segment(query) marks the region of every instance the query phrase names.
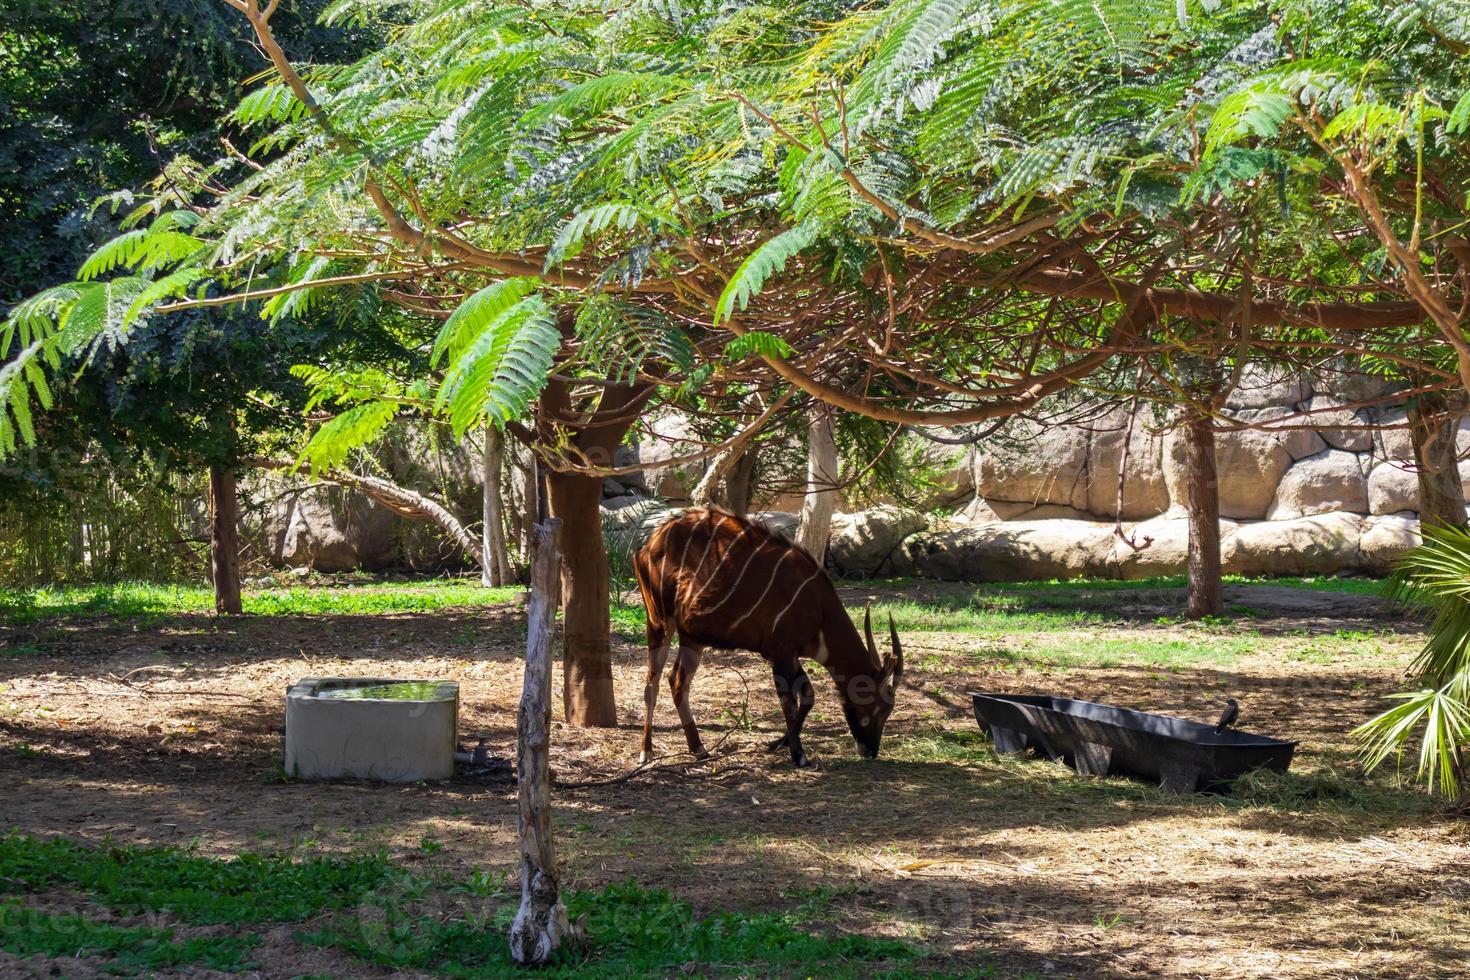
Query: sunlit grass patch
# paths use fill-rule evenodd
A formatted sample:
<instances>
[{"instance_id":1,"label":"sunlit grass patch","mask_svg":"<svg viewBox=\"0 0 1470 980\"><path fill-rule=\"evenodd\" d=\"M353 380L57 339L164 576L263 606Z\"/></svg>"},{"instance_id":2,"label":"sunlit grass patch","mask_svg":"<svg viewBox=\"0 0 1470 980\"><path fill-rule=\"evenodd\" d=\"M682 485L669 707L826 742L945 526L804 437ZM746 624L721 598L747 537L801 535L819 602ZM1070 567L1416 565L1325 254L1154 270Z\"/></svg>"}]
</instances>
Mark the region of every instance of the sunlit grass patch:
<instances>
[{"instance_id":1,"label":"sunlit grass patch","mask_svg":"<svg viewBox=\"0 0 1470 980\"><path fill-rule=\"evenodd\" d=\"M433 580L414 582L246 589L242 601L244 613L259 615L359 615L425 612L448 608L490 606L516 602L525 592L520 586L486 588L468 580ZM49 587L30 590L0 589L0 618L10 625L22 625L44 619L69 616L122 618L150 620L173 615L207 613L214 609L214 596L209 588L185 585L126 582L107 586Z\"/></svg>"},{"instance_id":2,"label":"sunlit grass patch","mask_svg":"<svg viewBox=\"0 0 1470 980\"><path fill-rule=\"evenodd\" d=\"M718 911L699 918L688 904L665 892L628 882L593 891L574 892L565 898L570 919L585 928L585 945L565 947L543 976L616 977L678 974L696 966L701 974L738 975L867 975L875 962L908 960L918 952L905 942L850 935L823 935L807 929L807 920L822 903L807 901L794 913ZM466 902L452 912L439 907L430 915L422 905L379 896L375 914L342 917L304 938L311 943L341 949L366 962L397 969L418 969L455 977L496 977L521 975L509 957L506 934L517 907L513 896L490 903Z\"/></svg>"},{"instance_id":3,"label":"sunlit grass patch","mask_svg":"<svg viewBox=\"0 0 1470 980\"><path fill-rule=\"evenodd\" d=\"M321 920L297 938L305 944L335 948L376 966L427 971L450 977L523 976L510 959L507 933L519 900L508 876L477 871L468 881L412 874L394 867L380 854L295 861L282 856L245 854L231 859L211 859L173 848L92 847L64 840L12 835L0 839L0 891L43 892L61 887L122 913L159 912L185 923L217 926L206 935L180 939L173 928L125 928L73 914L54 915L28 908L14 900L0 901L0 947L17 955L98 956L109 972L136 973L195 964L222 970L245 969L258 938L245 924ZM697 917L689 905L668 893L631 882L564 895L571 918L585 927L585 942L566 947L547 976L621 976L676 974L692 963L717 974L866 975L873 963L909 961L921 951L897 940L821 932L810 927L822 908L820 897L810 897L791 912L721 910Z\"/></svg>"}]
</instances>

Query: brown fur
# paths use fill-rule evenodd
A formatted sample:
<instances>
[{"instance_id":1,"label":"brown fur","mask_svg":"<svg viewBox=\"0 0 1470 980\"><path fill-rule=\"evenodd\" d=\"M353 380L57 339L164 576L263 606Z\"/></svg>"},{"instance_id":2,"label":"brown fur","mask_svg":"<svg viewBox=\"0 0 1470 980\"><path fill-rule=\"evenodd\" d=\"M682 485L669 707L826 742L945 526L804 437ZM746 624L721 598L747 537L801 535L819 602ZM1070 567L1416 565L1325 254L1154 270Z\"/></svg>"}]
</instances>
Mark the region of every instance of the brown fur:
<instances>
[{"instance_id":1,"label":"brown fur","mask_svg":"<svg viewBox=\"0 0 1470 980\"><path fill-rule=\"evenodd\" d=\"M850 728L864 755L875 756L901 668L901 661L885 662L858 635L826 573L808 552L765 526L716 509L694 509L673 518L657 529L635 557L634 566L647 612L649 667L645 690L644 758L651 754L651 719L671 634L678 634L680 648L669 682L691 751L700 756L704 751L688 707L688 689L705 649L748 649L770 661L788 730L772 747L787 747L798 766L808 764L800 744L800 730L812 702L811 686L799 660L816 658L833 675Z\"/></svg>"}]
</instances>

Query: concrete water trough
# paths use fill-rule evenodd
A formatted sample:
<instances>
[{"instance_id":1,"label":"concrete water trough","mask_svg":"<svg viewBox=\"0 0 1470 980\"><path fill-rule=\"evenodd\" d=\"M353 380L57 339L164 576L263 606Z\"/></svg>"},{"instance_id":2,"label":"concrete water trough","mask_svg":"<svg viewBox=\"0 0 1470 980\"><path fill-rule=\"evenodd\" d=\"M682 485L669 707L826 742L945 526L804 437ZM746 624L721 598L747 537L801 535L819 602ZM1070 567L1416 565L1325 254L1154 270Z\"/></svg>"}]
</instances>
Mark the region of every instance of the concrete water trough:
<instances>
[{"instance_id":1,"label":"concrete water trough","mask_svg":"<svg viewBox=\"0 0 1470 980\"><path fill-rule=\"evenodd\" d=\"M455 681L376 678L305 678L287 690L285 713L285 772L293 778L312 779L358 778L400 783L448 779L454 774L460 685Z\"/></svg>"},{"instance_id":2,"label":"concrete water trough","mask_svg":"<svg viewBox=\"0 0 1470 980\"><path fill-rule=\"evenodd\" d=\"M990 734L997 753L1022 753L1029 748L1056 761L1064 761L1079 772L1100 775L1129 775L1154 780L1167 792L1186 793L1224 785L1245 772L1261 768L1287 770L1297 743L1172 717L1086 701L1039 695L1012 695L971 692L977 723Z\"/></svg>"}]
</instances>

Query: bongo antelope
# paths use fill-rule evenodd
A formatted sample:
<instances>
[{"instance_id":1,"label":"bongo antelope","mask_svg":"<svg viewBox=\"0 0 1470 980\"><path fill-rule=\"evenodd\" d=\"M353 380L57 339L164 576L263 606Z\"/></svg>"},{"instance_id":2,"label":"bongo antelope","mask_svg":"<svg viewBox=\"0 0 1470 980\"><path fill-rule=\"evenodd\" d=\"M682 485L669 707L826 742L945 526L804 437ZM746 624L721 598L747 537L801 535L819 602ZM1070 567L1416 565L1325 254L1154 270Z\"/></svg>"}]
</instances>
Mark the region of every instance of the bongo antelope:
<instances>
[{"instance_id":1,"label":"bongo antelope","mask_svg":"<svg viewBox=\"0 0 1470 980\"><path fill-rule=\"evenodd\" d=\"M785 719L785 734L770 745L772 752L786 747L795 766L811 765L799 741L803 724L814 701L814 691L800 659L817 660L834 680L848 726L862 757L875 758L903 671L903 652L890 615L891 656L881 658L874 643L869 610L864 613L865 640L860 638L825 571L807 551L761 524L715 509L691 509L659 526L635 557L634 566L647 614L648 669L645 686L645 717L641 746L643 762L652 755L652 718L658 695L658 682L670 651L671 634L678 634L679 648L668 681L690 751L700 758L706 755L689 706L690 685L706 648L756 651L771 664L776 690Z\"/></svg>"}]
</instances>

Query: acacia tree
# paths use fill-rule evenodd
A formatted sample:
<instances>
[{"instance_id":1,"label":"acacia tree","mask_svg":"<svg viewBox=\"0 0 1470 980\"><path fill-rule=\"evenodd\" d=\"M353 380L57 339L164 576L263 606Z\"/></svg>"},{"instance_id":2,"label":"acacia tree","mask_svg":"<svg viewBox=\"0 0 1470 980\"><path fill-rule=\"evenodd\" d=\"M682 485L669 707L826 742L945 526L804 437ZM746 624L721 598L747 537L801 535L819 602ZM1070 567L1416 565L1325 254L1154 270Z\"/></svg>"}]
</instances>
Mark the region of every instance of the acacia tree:
<instances>
[{"instance_id":1,"label":"acacia tree","mask_svg":"<svg viewBox=\"0 0 1470 980\"><path fill-rule=\"evenodd\" d=\"M762 160L777 131L756 122L726 89L726 70L772 61L807 24L796 14L733 45L726 43L739 12L711 12L695 25L704 44L688 45L689 29L660 14L630 13L609 20L594 6L549 11L428 4L390 48L347 68L296 70L270 28L278 4L230 0L251 25L278 78L246 99L234 118L273 126L260 145L278 155L268 162L236 161L201 171L194 187L176 192L147 227L109 244L98 255L130 272L103 282L58 287L19 307L7 325L7 349L17 340L21 351L0 376L24 431L24 399L45 360L99 341L121 343L139 316L205 306L262 300L283 307L326 289L375 287L389 301L431 314L450 310L435 348L449 363L434 402L460 433L488 422L505 427L547 398L534 427L509 426L533 443L555 472L549 492L553 509L577 508L592 527L603 453L635 411L633 395L616 420L560 403L559 386L616 388L587 366L610 353L636 393L664 383L710 322L744 303L785 260L761 232L774 216L806 206ZM783 364L833 351L832 327L871 313L874 289L823 285L844 244L834 241L784 285L788 311L770 326L793 329L806 319L819 328L787 339L742 324L729 359ZM568 554L568 609L600 610L598 629L569 631L568 661L606 660L605 572L594 544L585 555ZM332 429L369 440L391 421L399 406L386 394L351 407ZM997 387L999 400L1033 403L1071 374L1043 370L1036 384L1010 377ZM602 689L570 700L598 707L573 712L574 720L611 720L604 668L574 673ZM990 395L966 367L940 400ZM609 292L623 297L602 316L564 315ZM653 56L683 59L680 72L639 70ZM739 80L747 90L770 85L757 70ZM699 139L719 150L705 158L689 152ZM751 257L732 270L723 263L743 250ZM200 298L196 290L207 281L221 294ZM593 573L575 571L585 557Z\"/></svg>"},{"instance_id":2,"label":"acacia tree","mask_svg":"<svg viewBox=\"0 0 1470 980\"><path fill-rule=\"evenodd\" d=\"M529 7L428 0L403 7L413 18L383 49L350 66L294 66L272 31L279 0L225 0L247 19L275 75L244 101L236 118L269 127L261 145L281 155L209 173L212 200L179 199L127 253L131 273L89 288L61 287L25 305L7 326L22 352L0 375L13 401L46 356L101 336L119 337L146 311L263 300L355 285L405 307L447 317L437 345L449 364L433 401L460 432L491 423L526 439L564 482L563 503L593 516L592 482L615 469L590 456L635 409L599 413L600 392L651 390L648 399L731 372L771 392L783 385L839 409L895 425L951 426L1007 416L1073 386L1116 357L1152 347L1172 321L1209 323L1251 345L1264 330L1362 334L1414 325L1426 316L1418 298L1341 280L1363 260L1361 241L1339 240L1329 274L1297 279L1230 266L1204 247L1235 218L1219 198L1270 182L1278 169L1269 154L1206 156L1204 137L1234 82L1261 63L1239 49L1261 30L1260 9L1158 0L1105 2L894 0L832 18L824 3L738 8L721 4ZM606 629L604 578L568 572L569 605L603 609L598 627L571 638L600 662ZM355 431L372 436L394 412L369 399L352 409ZM587 718L612 718L605 694L589 691ZM202 300L189 292L208 280L227 293ZM333 15L355 16L377 5L346 2ZM572 406L560 403L547 381L569 386ZM1290 62L1290 45L1269 55Z\"/></svg>"}]
</instances>

